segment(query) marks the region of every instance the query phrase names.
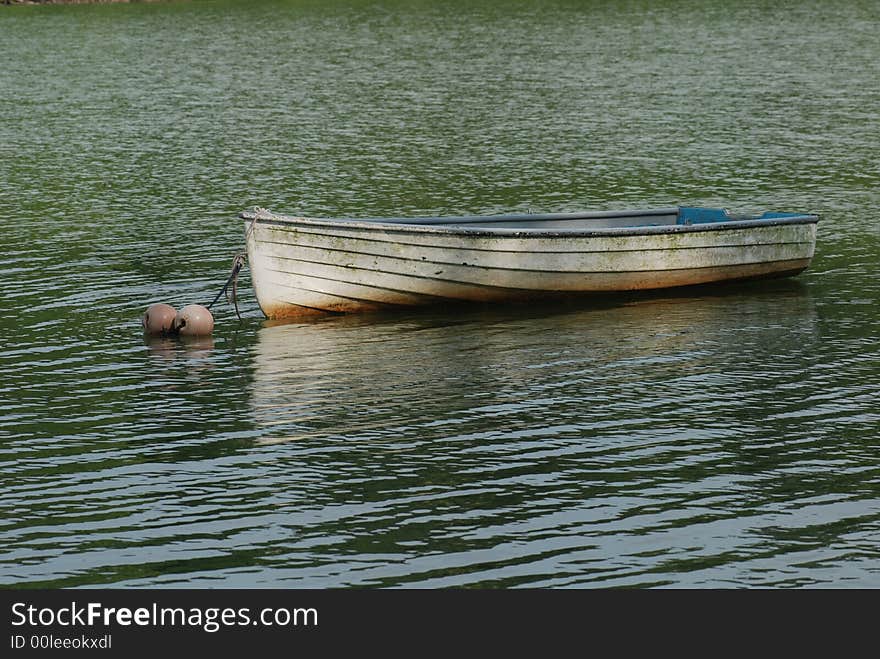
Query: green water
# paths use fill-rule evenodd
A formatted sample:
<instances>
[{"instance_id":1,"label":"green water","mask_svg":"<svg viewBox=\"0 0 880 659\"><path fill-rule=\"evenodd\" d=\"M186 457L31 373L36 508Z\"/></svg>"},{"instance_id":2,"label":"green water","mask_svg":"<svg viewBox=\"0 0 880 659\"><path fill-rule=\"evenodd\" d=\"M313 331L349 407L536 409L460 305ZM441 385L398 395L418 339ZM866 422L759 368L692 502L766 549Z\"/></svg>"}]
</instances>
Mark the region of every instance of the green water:
<instances>
[{"instance_id":1,"label":"green water","mask_svg":"<svg viewBox=\"0 0 880 659\"><path fill-rule=\"evenodd\" d=\"M0 255L0 584L8 586L490 586L880 586L880 228L880 9L876 2L216 2L0 7ZM816 258L808 272L793 280L570 304L345 317L294 324L266 323L243 276L240 324L230 306L217 307L215 336L197 344L143 341L138 316L150 302L207 303L217 294L244 236L237 212L255 204L286 213L335 216L420 215L654 207L677 204L814 212L821 216Z\"/></svg>"}]
</instances>

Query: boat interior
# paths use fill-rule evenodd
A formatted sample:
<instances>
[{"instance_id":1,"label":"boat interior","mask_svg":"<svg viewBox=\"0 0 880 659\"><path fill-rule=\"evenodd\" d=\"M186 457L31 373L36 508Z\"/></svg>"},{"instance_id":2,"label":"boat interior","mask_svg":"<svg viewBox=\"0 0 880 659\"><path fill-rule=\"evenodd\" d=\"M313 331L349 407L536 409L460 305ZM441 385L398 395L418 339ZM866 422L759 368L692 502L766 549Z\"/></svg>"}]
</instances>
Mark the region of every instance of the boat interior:
<instances>
[{"instance_id":1,"label":"boat interior","mask_svg":"<svg viewBox=\"0 0 880 659\"><path fill-rule=\"evenodd\" d=\"M802 215L798 213L773 213L734 215L722 208L684 207L672 207L643 211L611 211L570 213L481 216L402 218L377 218L363 221L398 224L448 226L466 226L470 228L498 228L583 231L588 230L612 228L707 224L736 221L798 217Z\"/></svg>"}]
</instances>

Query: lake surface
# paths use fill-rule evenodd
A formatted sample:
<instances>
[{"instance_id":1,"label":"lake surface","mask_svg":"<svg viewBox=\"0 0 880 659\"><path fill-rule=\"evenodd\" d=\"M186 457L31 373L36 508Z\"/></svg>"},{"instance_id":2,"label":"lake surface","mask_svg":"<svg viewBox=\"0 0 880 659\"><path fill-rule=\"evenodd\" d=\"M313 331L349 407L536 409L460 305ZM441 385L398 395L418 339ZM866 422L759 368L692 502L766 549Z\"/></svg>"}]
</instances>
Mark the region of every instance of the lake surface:
<instances>
[{"instance_id":1,"label":"lake surface","mask_svg":"<svg viewBox=\"0 0 880 659\"><path fill-rule=\"evenodd\" d=\"M0 8L0 252L0 585L16 587L126 586L245 587L880 587L880 16L875 2L233 2ZM139 314L152 302L207 304L219 291L244 237L238 212L253 205L318 216L422 215L654 207L678 204L818 212L819 237L814 265L797 279L560 304L330 317L291 325L265 322L244 274L240 324L229 304L217 306L214 338L192 344L142 339Z\"/></svg>"}]
</instances>

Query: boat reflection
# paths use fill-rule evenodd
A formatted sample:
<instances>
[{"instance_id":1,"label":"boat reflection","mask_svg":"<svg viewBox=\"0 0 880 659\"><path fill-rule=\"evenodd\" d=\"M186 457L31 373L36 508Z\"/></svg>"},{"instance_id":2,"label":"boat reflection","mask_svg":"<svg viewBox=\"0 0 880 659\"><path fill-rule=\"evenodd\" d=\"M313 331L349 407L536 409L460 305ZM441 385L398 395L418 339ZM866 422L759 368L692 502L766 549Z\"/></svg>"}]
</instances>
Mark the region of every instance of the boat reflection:
<instances>
[{"instance_id":1,"label":"boat reflection","mask_svg":"<svg viewBox=\"0 0 880 659\"><path fill-rule=\"evenodd\" d=\"M481 409L487 424L495 423L486 405L519 404L525 409L539 400L552 407L558 400L582 396L585 406L598 397L597 387L637 398L640 391L691 377L710 378L719 368L717 361L733 364L774 360L781 351L802 351L817 339L815 310L807 289L795 280L692 292L688 295L619 297L575 305L509 306L493 309L460 309L389 316L338 316L297 323L265 322L255 346L251 405L256 422L264 431L261 443L322 438L373 438L392 429L454 422ZM503 421L503 409L496 416Z\"/></svg>"}]
</instances>

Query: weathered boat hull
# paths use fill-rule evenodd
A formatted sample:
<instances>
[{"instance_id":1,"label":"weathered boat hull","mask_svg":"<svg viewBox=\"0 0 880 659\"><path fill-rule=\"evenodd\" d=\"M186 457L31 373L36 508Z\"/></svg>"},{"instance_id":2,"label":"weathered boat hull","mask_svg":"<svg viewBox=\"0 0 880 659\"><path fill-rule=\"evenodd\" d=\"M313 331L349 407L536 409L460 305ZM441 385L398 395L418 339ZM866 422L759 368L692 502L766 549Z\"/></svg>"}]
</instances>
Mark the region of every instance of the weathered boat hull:
<instances>
[{"instance_id":1,"label":"weathered boat hull","mask_svg":"<svg viewBox=\"0 0 880 659\"><path fill-rule=\"evenodd\" d=\"M679 225L670 220L671 209L653 211L640 221L657 220L657 224L628 227L619 225L622 214L567 216L545 231L540 219L490 218L485 222L407 224L402 221L336 221L289 217L265 212L245 214L248 253L253 285L260 307L268 318L284 318L316 313L371 311L444 302L488 302L576 294L668 288L750 278L795 275L808 267L815 251L816 216L794 216ZM565 220L578 221L573 229L565 229Z\"/></svg>"}]
</instances>

